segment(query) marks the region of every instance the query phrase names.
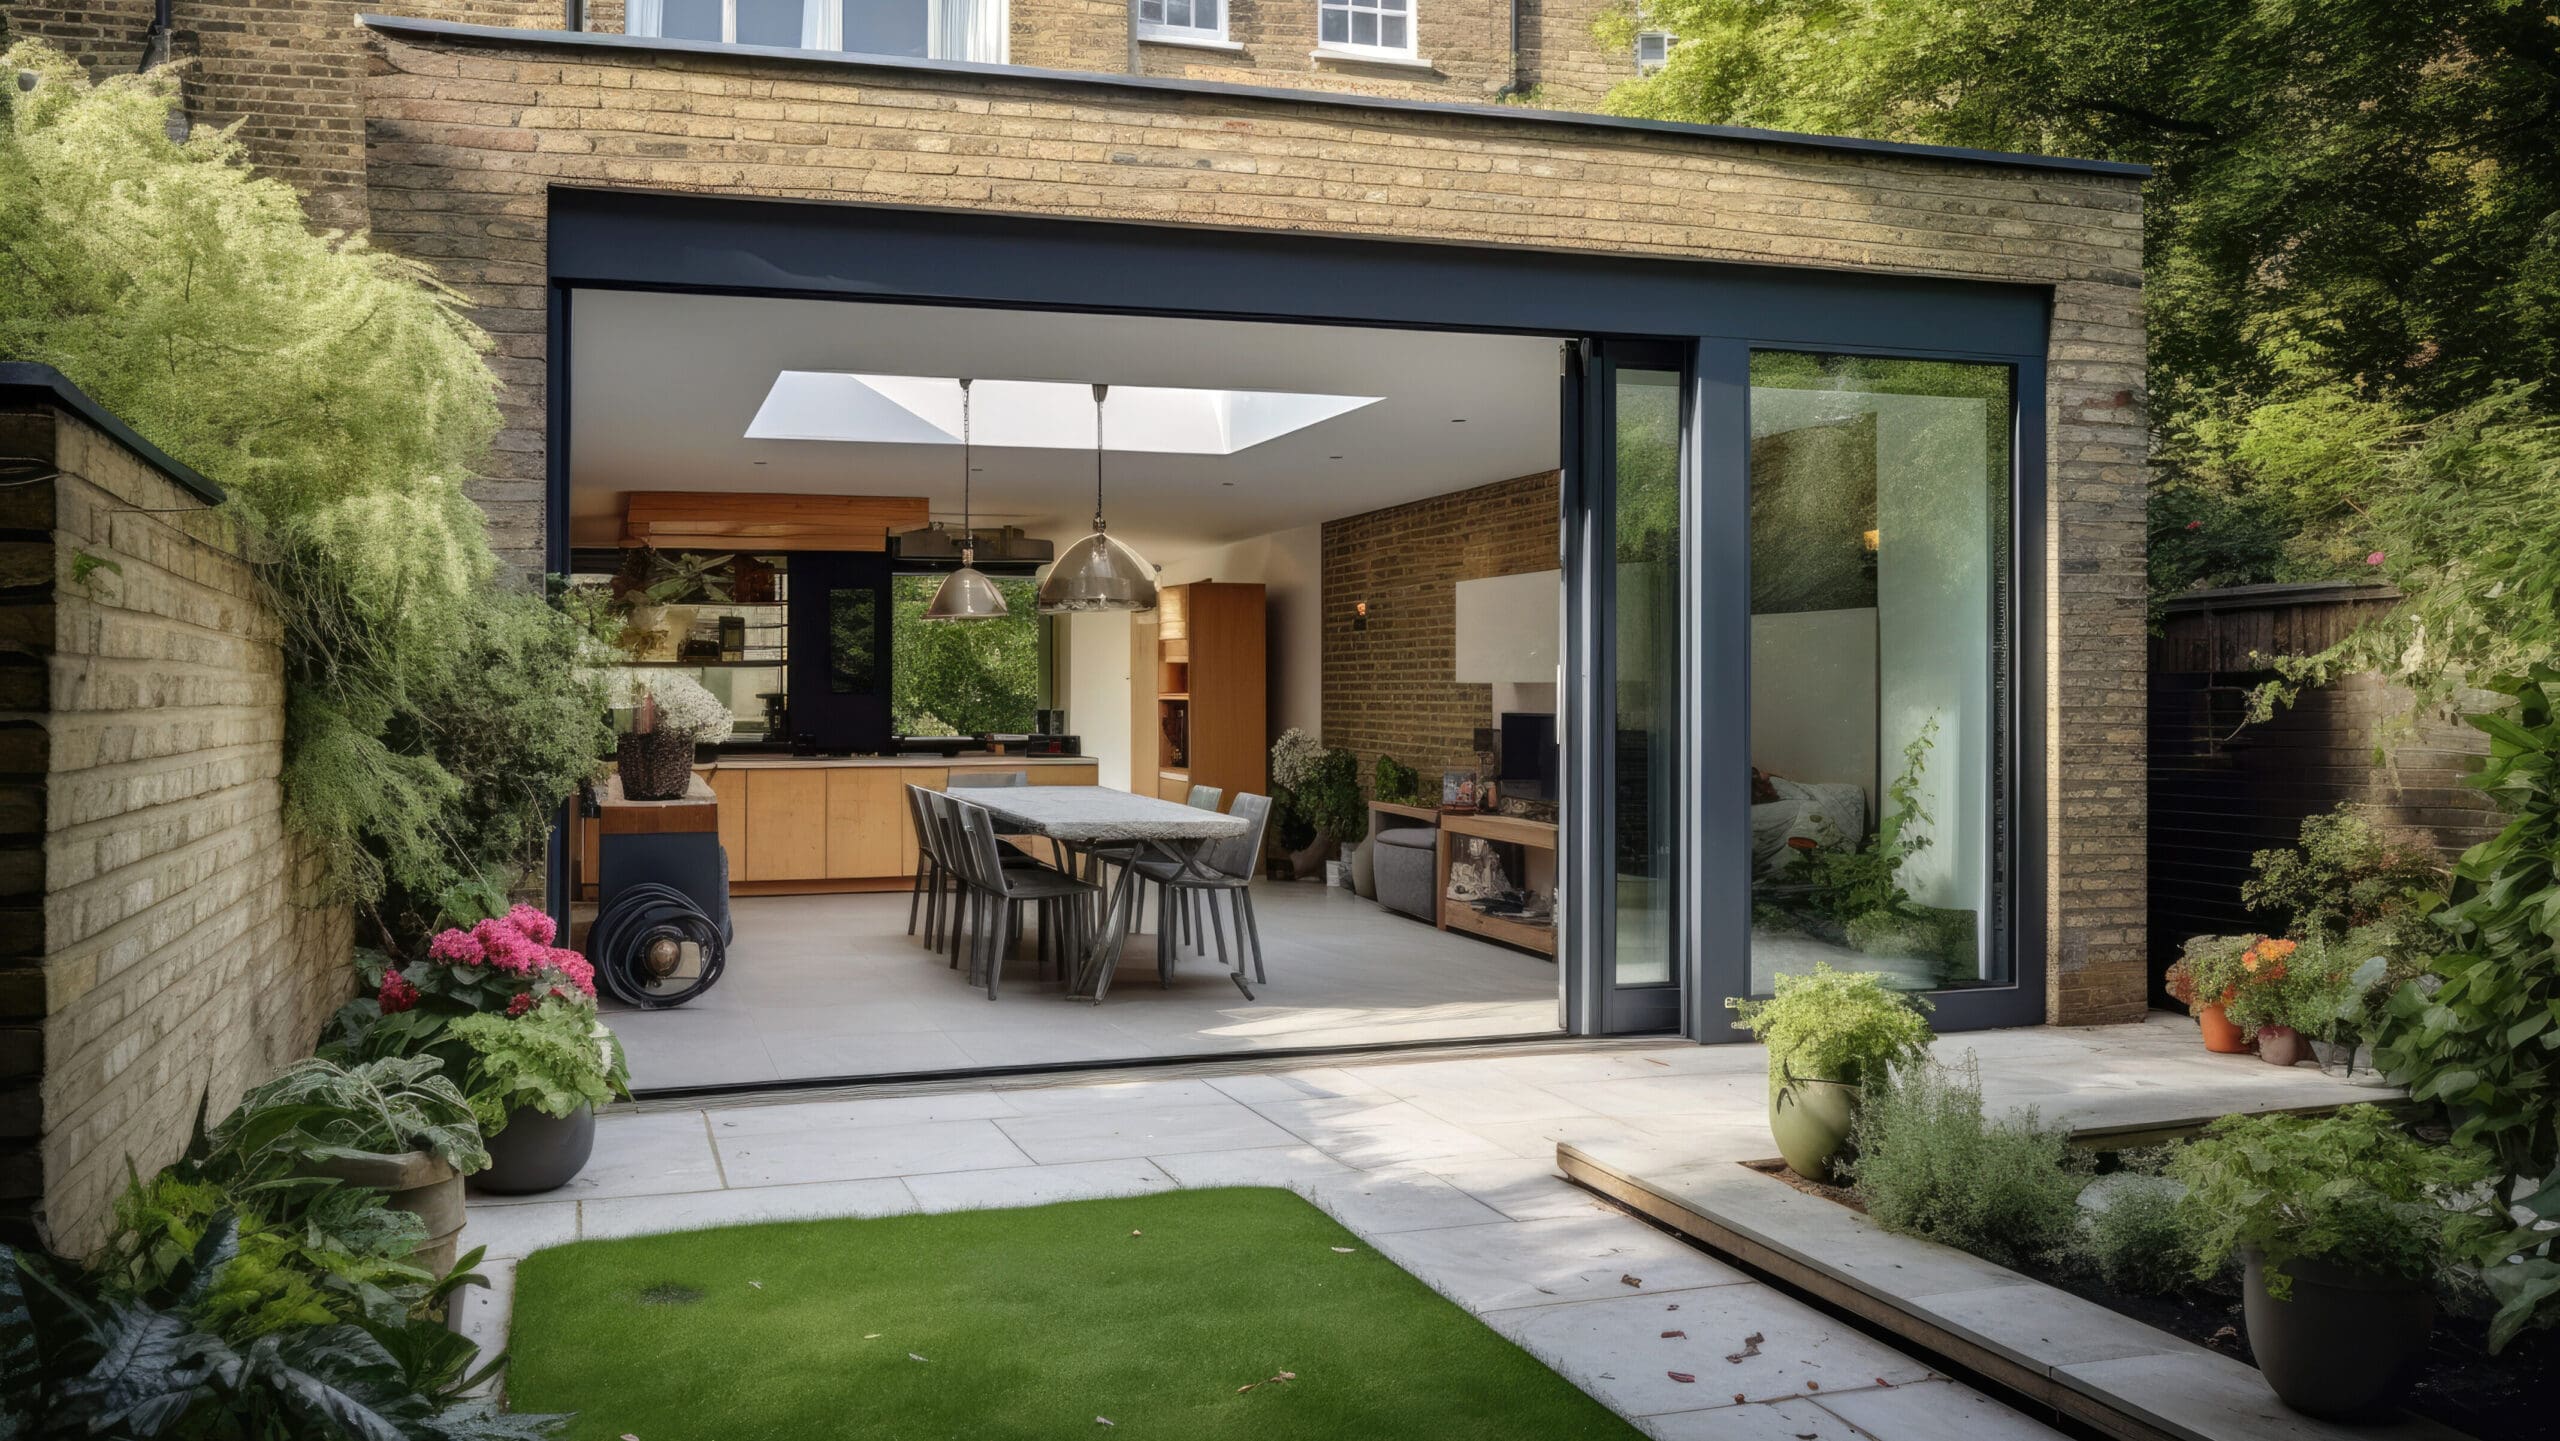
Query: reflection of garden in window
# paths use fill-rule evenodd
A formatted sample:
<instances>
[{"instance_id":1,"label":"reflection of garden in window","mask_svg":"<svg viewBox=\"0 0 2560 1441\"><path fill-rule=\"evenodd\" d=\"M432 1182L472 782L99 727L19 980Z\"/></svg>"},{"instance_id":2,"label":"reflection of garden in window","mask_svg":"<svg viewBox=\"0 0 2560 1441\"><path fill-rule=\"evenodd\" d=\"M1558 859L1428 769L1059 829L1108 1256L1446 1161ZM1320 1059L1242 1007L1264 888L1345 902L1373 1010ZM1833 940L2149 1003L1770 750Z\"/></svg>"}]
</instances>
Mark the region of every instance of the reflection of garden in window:
<instances>
[{"instance_id":1,"label":"reflection of garden in window","mask_svg":"<svg viewBox=\"0 0 2560 1441\"><path fill-rule=\"evenodd\" d=\"M1003 618L966 621L926 621L923 613L941 583L940 575L901 575L893 578L891 633L892 665L892 729L902 735L964 735L1030 732L1042 705L1041 628L1034 581L1019 577L991 577L1009 609Z\"/></svg>"},{"instance_id":2,"label":"reflection of garden in window","mask_svg":"<svg viewBox=\"0 0 2560 1441\"><path fill-rule=\"evenodd\" d=\"M1763 352L1752 362L1751 540L1754 943L1752 989L1765 993L1775 974L1808 972L1816 961L1882 973L1915 990L2007 983L2011 976L1996 921L2007 878L1997 842L2006 657L2010 372L2001 366Z\"/></svg>"}]
</instances>

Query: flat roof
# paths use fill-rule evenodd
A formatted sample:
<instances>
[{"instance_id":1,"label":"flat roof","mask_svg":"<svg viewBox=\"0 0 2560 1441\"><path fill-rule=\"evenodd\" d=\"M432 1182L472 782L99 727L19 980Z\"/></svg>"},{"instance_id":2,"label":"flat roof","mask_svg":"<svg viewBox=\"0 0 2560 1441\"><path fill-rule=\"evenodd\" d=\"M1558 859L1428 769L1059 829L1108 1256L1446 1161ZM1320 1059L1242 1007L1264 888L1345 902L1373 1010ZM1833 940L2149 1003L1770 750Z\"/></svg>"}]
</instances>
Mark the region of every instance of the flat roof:
<instances>
[{"instance_id":1,"label":"flat roof","mask_svg":"<svg viewBox=\"0 0 2560 1441\"><path fill-rule=\"evenodd\" d=\"M1725 126L1631 118L1511 106L1376 97L1318 90L1042 68L556 30L511 28L361 12L358 22L374 31L408 38L766 60L855 72L898 72L947 78L1023 80L1224 99L1251 99L1327 108L1467 116L1507 122L1625 133L1695 137L1839 153L1956 161L1997 167L2134 178L2149 177L2148 165Z\"/></svg>"},{"instance_id":2,"label":"flat roof","mask_svg":"<svg viewBox=\"0 0 2560 1441\"><path fill-rule=\"evenodd\" d=\"M227 499L222 487L170 456L132 430L53 367L37 363L0 361L0 405L16 405L31 402L52 404L73 413L121 443L167 479L212 505Z\"/></svg>"}]
</instances>

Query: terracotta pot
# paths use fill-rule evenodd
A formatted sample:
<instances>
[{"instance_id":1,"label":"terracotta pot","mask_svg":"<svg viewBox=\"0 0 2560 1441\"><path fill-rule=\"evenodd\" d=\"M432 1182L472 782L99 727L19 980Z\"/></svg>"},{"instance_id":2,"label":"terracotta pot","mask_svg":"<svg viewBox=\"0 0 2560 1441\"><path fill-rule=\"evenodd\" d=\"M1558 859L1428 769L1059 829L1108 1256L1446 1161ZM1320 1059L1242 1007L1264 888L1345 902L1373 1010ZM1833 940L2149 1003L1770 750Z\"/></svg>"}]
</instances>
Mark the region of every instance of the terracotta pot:
<instances>
[{"instance_id":1,"label":"terracotta pot","mask_svg":"<svg viewBox=\"0 0 2560 1441\"><path fill-rule=\"evenodd\" d=\"M2246 1255L2243 1320L2261 1373L2284 1405L2311 1416L2344 1422L2383 1419L2395 1411L2426 1351L2432 1325L2433 1297L2425 1281L2378 1275L2319 1260L2297 1258L2281 1268L2291 1277L2291 1298L2279 1301L2267 1293L2263 1257L2254 1251Z\"/></svg>"},{"instance_id":2,"label":"terracotta pot","mask_svg":"<svg viewBox=\"0 0 2560 1441\"><path fill-rule=\"evenodd\" d=\"M426 1226L426 1240L408 1257L410 1263L440 1276L451 1268L466 1213L462 1175L430 1152L416 1151L394 1155L312 1161L301 1168L305 1174L332 1178L347 1186L382 1191L388 1207L417 1214Z\"/></svg>"},{"instance_id":3,"label":"terracotta pot","mask_svg":"<svg viewBox=\"0 0 2560 1441\"><path fill-rule=\"evenodd\" d=\"M2311 1051L2308 1039L2292 1028L2281 1026L2261 1026L2255 1035L2259 1058L2273 1065L2289 1067L2311 1058Z\"/></svg>"},{"instance_id":4,"label":"terracotta pot","mask_svg":"<svg viewBox=\"0 0 2560 1441\"><path fill-rule=\"evenodd\" d=\"M503 1128L486 1139L492 1164L472 1178L475 1188L492 1194L534 1194L558 1189L580 1173L592 1154L596 1123L591 1106L582 1105L566 1118L556 1118L529 1107L510 1108Z\"/></svg>"},{"instance_id":5,"label":"terracotta pot","mask_svg":"<svg viewBox=\"0 0 2560 1441\"><path fill-rule=\"evenodd\" d=\"M2241 1030L2229 1020L2223 1006L2218 1003L2201 1007L2198 1016L2206 1049L2211 1052L2229 1054L2245 1054L2249 1049L2249 1043Z\"/></svg>"},{"instance_id":6,"label":"terracotta pot","mask_svg":"<svg viewBox=\"0 0 2560 1441\"><path fill-rule=\"evenodd\" d=\"M1781 1155L1798 1176L1824 1185L1836 1182L1839 1164L1848 1158L1860 1094L1858 1087L1836 1081L1795 1079L1772 1089L1769 1105L1770 1128Z\"/></svg>"}]
</instances>

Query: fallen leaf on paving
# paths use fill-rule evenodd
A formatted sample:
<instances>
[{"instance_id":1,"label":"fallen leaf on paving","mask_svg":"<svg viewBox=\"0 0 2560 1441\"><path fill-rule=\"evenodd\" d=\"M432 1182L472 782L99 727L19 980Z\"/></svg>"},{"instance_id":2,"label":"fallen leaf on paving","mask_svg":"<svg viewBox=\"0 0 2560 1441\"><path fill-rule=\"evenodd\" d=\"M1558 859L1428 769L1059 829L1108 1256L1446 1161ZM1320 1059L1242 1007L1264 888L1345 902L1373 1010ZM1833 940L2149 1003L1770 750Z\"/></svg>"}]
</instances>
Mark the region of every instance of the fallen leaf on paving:
<instances>
[{"instance_id":1,"label":"fallen leaf on paving","mask_svg":"<svg viewBox=\"0 0 2560 1441\"><path fill-rule=\"evenodd\" d=\"M1876 1386L1884 1388L1891 1389L1893 1384L1880 1377L1874 1378Z\"/></svg>"},{"instance_id":2,"label":"fallen leaf on paving","mask_svg":"<svg viewBox=\"0 0 2560 1441\"><path fill-rule=\"evenodd\" d=\"M1794 1433L1797 1441L1818 1441L1818 1433L1812 1433Z\"/></svg>"},{"instance_id":3,"label":"fallen leaf on paving","mask_svg":"<svg viewBox=\"0 0 2560 1441\"><path fill-rule=\"evenodd\" d=\"M1666 1311L1677 1311L1681 1308L1678 1303L1671 1303L1666 1306Z\"/></svg>"},{"instance_id":4,"label":"fallen leaf on paving","mask_svg":"<svg viewBox=\"0 0 2560 1441\"><path fill-rule=\"evenodd\" d=\"M2219 1346L2229 1343L2235 1343L2240 1339L2236 1327L2225 1325L2208 1337L2204 1343L2208 1346Z\"/></svg>"},{"instance_id":5,"label":"fallen leaf on paving","mask_svg":"<svg viewBox=\"0 0 2560 1441\"><path fill-rule=\"evenodd\" d=\"M1818 1391L1821 1385L1817 1382L1809 1381L1805 1383L1808 1391Z\"/></svg>"},{"instance_id":6,"label":"fallen leaf on paving","mask_svg":"<svg viewBox=\"0 0 2560 1441\"><path fill-rule=\"evenodd\" d=\"M1622 1284L1632 1288L1641 1288L1642 1283L1640 1279L1628 1274L1622 1274L1620 1280Z\"/></svg>"},{"instance_id":7,"label":"fallen leaf on paving","mask_svg":"<svg viewBox=\"0 0 2560 1441\"><path fill-rule=\"evenodd\" d=\"M1686 1336L1685 1330L1665 1330L1660 1333L1661 1339L1680 1339Z\"/></svg>"},{"instance_id":8,"label":"fallen leaf on paving","mask_svg":"<svg viewBox=\"0 0 2560 1441\"><path fill-rule=\"evenodd\" d=\"M1756 1332L1744 1338L1742 1350L1727 1355L1725 1359L1730 1363L1738 1364L1745 1360L1760 1354L1760 1347L1765 1338L1763 1334Z\"/></svg>"},{"instance_id":9,"label":"fallen leaf on paving","mask_svg":"<svg viewBox=\"0 0 2560 1441\"><path fill-rule=\"evenodd\" d=\"M1736 1404L1744 1404L1747 1398L1744 1393L1734 1393L1733 1399Z\"/></svg>"},{"instance_id":10,"label":"fallen leaf on paving","mask_svg":"<svg viewBox=\"0 0 2560 1441\"><path fill-rule=\"evenodd\" d=\"M1667 1371L1667 1376L1673 1381L1684 1384L1695 1383L1696 1377L1691 1373L1676 1371Z\"/></svg>"}]
</instances>

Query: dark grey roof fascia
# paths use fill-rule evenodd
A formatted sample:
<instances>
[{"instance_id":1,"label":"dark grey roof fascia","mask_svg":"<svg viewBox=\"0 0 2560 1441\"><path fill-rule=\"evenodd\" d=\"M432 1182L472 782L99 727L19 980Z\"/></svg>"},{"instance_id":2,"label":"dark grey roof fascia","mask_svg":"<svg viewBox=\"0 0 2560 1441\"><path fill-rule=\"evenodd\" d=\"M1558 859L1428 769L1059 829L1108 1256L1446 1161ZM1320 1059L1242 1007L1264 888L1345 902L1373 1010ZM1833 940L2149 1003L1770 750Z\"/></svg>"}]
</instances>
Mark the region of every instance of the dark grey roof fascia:
<instances>
[{"instance_id":1,"label":"dark grey roof fascia","mask_svg":"<svg viewBox=\"0 0 2560 1441\"><path fill-rule=\"evenodd\" d=\"M2230 586L2183 593L2162 601L2162 610L2167 613L2208 612L2229 609L2252 609L2279 605L2313 603L2347 603L2363 601L2397 601L2403 593L2392 584L2349 578L2316 581L2263 583Z\"/></svg>"},{"instance_id":2,"label":"dark grey roof fascia","mask_svg":"<svg viewBox=\"0 0 2560 1441\"><path fill-rule=\"evenodd\" d=\"M1543 110L1525 106L1485 105L1362 96L1314 90L1041 68L555 30L522 29L360 12L358 22L377 32L414 38L756 59L843 70L903 72L958 79L1027 80L1228 99L1264 100L1320 107L1469 117L1546 126L1715 139L1840 153L1954 161L1999 167L2146 179L2152 171L2147 165L1689 123Z\"/></svg>"},{"instance_id":3,"label":"dark grey roof fascia","mask_svg":"<svg viewBox=\"0 0 2560 1441\"><path fill-rule=\"evenodd\" d=\"M131 429L51 366L36 363L0 361L0 405L47 401L76 414L115 439L172 482L210 504L221 504L228 497L219 485L172 458Z\"/></svg>"}]
</instances>

